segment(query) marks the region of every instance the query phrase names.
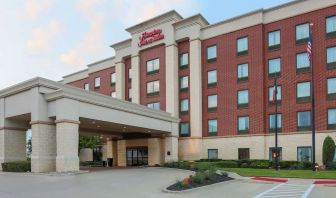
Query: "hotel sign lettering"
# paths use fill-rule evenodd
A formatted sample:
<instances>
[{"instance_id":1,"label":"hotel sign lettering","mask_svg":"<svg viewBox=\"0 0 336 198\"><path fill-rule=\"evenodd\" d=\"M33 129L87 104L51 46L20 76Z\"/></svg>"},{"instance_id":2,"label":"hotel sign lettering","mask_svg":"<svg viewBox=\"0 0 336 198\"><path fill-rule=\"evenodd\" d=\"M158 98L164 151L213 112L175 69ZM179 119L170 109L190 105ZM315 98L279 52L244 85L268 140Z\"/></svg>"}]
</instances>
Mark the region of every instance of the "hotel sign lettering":
<instances>
[{"instance_id":1,"label":"hotel sign lettering","mask_svg":"<svg viewBox=\"0 0 336 198\"><path fill-rule=\"evenodd\" d=\"M155 41L164 39L164 35L162 34L162 30L160 29L154 29L154 30L147 32L142 33L139 37L139 41L138 46L141 47L145 45L147 45Z\"/></svg>"}]
</instances>

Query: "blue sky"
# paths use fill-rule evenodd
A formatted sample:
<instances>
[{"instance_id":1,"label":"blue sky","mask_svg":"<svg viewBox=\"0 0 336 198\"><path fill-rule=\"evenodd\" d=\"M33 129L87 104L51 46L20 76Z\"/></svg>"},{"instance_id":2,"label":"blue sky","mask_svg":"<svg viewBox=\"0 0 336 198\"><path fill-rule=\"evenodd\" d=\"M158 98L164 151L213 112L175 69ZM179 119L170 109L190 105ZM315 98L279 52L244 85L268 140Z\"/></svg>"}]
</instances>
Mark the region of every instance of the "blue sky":
<instances>
[{"instance_id":1,"label":"blue sky","mask_svg":"<svg viewBox=\"0 0 336 198\"><path fill-rule=\"evenodd\" d=\"M86 64L115 55L113 51L109 46L113 43L129 38L131 36L123 29L172 9L177 10L184 18L200 12L210 23L213 23L261 8L267 8L288 2L289 0L215 0L210 1L194 0L91 0L16 0L8 1L2 0L0 4L0 43L1 47L0 56L0 89L34 77L39 76L54 80L61 80L62 76L86 68Z\"/></svg>"}]
</instances>

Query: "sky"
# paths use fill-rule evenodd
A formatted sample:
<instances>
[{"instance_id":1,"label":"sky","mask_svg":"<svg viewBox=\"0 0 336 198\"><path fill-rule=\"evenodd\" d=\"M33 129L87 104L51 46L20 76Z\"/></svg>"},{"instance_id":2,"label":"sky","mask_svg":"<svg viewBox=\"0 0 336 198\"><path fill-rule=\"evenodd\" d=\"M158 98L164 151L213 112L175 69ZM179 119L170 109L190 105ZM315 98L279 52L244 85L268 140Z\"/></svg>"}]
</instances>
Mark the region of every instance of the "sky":
<instances>
[{"instance_id":1,"label":"sky","mask_svg":"<svg viewBox=\"0 0 336 198\"><path fill-rule=\"evenodd\" d=\"M9 86L38 76L53 80L61 80L63 76L86 68L88 64L114 55L114 50L108 46L114 43L131 37L125 29L147 19L151 18L168 11L174 9L184 17L200 13L211 23L223 20L261 8L268 8L288 2L288 0L190 0L68 0L0 0L0 85L0 90Z\"/></svg>"}]
</instances>

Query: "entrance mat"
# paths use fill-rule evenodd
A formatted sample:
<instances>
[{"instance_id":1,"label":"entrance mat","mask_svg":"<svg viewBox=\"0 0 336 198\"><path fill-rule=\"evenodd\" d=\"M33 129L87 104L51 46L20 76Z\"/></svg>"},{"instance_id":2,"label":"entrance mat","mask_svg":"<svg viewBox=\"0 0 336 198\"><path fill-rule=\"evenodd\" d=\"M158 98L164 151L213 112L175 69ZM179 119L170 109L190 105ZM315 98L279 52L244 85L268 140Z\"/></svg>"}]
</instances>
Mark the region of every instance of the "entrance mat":
<instances>
[{"instance_id":1,"label":"entrance mat","mask_svg":"<svg viewBox=\"0 0 336 198\"><path fill-rule=\"evenodd\" d=\"M274 182L285 183L289 181L286 179L278 179L274 178L260 177L254 177L251 179L262 181Z\"/></svg>"},{"instance_id":2,"label":"entrance mat","mask_svg":"<svg viewBox=\"0 0 336 198\"><path fill-rule=\"evenodd\" d=\"M336 180L317 180L313 183L316 184L336 184Z\"/></svg>"}]
</instances>

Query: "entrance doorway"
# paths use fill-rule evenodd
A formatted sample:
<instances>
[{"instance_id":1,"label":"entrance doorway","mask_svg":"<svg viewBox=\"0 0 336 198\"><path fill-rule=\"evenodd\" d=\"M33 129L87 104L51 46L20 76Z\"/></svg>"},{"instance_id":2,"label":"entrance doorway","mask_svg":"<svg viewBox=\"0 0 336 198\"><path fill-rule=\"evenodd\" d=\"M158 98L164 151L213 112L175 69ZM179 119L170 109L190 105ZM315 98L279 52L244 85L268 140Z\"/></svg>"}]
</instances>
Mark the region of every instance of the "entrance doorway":
<instances>
[{"instance_id":1,"label":"entrance doorway","mask_svg":"<svg viewBox=\"0 0 336 198\"><path fill-rule=\"evenodd\" d=\"M148 147L132 147L125 149L127 150L126 155L127 162L127 166L137 166L148 165Z\"/></svg>"},{"instance_id":2,"label":"entrance doorway","mask_svg":"<svg viewBox=\"0 0 336 198\"><path fill-rule=\"evenodd\" d=\"M102 161L102 146L97 146L93 148L93 161L98 162Z\"/></svg>"}]
</instances>

